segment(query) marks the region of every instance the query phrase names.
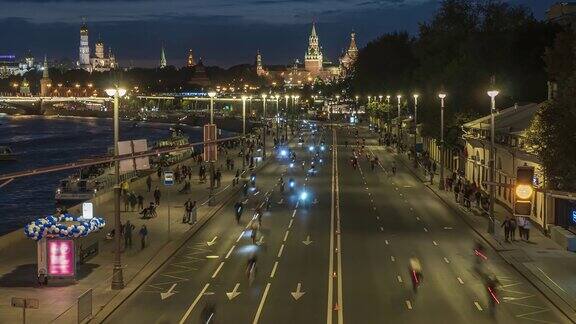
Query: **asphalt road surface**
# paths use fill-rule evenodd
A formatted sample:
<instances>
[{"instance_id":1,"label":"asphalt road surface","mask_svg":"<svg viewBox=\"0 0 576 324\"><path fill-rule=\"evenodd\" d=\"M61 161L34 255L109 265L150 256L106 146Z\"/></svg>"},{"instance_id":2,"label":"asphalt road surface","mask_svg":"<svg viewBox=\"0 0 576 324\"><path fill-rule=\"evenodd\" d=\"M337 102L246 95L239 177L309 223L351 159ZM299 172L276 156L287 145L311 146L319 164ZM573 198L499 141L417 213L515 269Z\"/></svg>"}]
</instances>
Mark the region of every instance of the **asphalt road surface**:
<instances>
[{"instance_id":1,"label":"asphalt road surface","mask_svg":"<svg viewBox=\"0 0 576 324\"><path fill-rule=\"evenodd\" d=\"M107 319L106 323L202 323L202 316L213 304L215 311L210 323L421 323L570 323L567 319L528 282L489 249L486 271L495 275L501 284L496 314L491 317L487 289L474 267L473 243L479 239L454 211L446 206L400 163L393 152L377 145L376 137L365 129L359 129L359 138L367 138L363 153L356 145L355 128L326 126L314 134L308 130L303 135L304 143L291 145L298 159L294 168L289 168L289 160L275 157L257 173L257 188L245 198L240 194L229 202L161 268ZM251 243L249 224L256 207L262 203L267 192L271 194L271 209L264 213L256 244ZM417 292L413 292L408 263L409 257L418 257L422 264L424 279ZM251 255L257 255L256 275L251 283L247 274L247 262ZM236 201L245 202L240 225L235 222L233 206ZM317 159L317 174L311 175L306 171L317 151L322 162ZM378 155L380 164L372 171L366 153ZM355 152L361 155L358 169L353 168L349 161ZM281 175L287 186L283 198L277 184ZM293 193L288 188L290 177L297 182ZM320 141L325 141L325 151L320 151ZM397 170L393 176L390 171L393 164Z\"/></svg>"}]
</instances>

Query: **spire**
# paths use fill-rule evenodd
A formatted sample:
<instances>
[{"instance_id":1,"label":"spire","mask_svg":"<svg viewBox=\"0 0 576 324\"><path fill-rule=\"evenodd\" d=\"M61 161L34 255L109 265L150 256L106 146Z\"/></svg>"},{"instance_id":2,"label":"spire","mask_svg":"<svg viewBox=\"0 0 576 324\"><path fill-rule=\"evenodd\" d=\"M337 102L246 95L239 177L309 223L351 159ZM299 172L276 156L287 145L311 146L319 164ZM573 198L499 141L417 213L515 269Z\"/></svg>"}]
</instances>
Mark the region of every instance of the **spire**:
<instances>
[{"instance_id":1,"label":"spire","mask_svg":"<svg viewBox=\"0 0 576 324\"><path fill-rule=\"evenodd\" d=\"M355 36L356 35L354 31L352 31L351 34L351 38L350 45L348 51L353 51L357 52L358 51L356 43Z\"/></svg>"},{"instance_id":2,"label":"spire","mask_svg":"<svg viewBox=\"0 0 576 324\"><path fill-rule=\"evenodd\" d=\"M187 62L187 66L190 67L194 67L196 64L193 53L192 49L189 49L189 53Z\"/></svg>"},{"instance_id":3,"label":"spire","mask_svg":"<svg viewBox=\"0 0 576 324\"><path fill-rule=\"evenodd\" d=\"M43 78L47 79L48 77L49 79L49 69L47 60L47 56L45 55L44 59L43 68Z\"/></svg>"},{"instance_id":4,"label":"spire","mask_svg":"<svg viewBox=\"0 0 576 324\"><path fill-rule=\"evenodd\" d=\"M161 50L160 67L161 68L165 68L167 65L166 57L165 54L164 45L162 45Z\"/></svg>"},{"instance_id":5,"label":"spire","mask_svg":"<svg viewBox=\"0 0 576 324\"><path fill-rule=\"evenodd\" d=\"M312 29L310 37L317 37L316 29L315 26L315 22L313 22L312 25Z\"/></svg>"}]
</instances>

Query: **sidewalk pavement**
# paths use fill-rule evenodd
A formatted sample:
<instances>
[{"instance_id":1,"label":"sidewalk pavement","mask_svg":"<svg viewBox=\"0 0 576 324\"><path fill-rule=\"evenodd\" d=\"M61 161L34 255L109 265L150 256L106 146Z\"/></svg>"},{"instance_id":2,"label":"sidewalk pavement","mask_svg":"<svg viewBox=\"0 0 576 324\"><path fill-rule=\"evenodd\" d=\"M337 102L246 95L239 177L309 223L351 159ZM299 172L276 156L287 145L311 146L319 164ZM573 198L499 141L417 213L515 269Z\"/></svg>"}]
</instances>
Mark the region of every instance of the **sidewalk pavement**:
<instances>
[{"instance_id":1,"label":"sidewalk pavement","mask_svg":"<svg viewBox=\"0 0 576 324\"><path fill-rule=\"evenodd\" d=\"M438 189L439 175L434 174L434 183L430 185L430 177L421 166L414 170L413 161L403 154L397 154L395 149L388 148L388 152L395 154L397 159L417 177L449 207L460 212L466 222L498 252L505 260L513 266L554 304L564 312L572 321L576 323L576 280L573 276L576 272L576 253L565 250L533 226L530 232L530 238L528 242L520 240L516 234L516 241L510 243L505 242L503 229L501 225L503 220L512 213L499 204L495 203L495 235L487 234L488 220L486 213L482 210L478 209L472 203L472 208L468 208L456 202L452 191ZM452 171L446 170L444 175L450 175Z\"/></svg>"},{"instance_id":2,"label":"sidewalk pavement","mask_svg":"<svg viewBox=\"0 0 576 324\"><path fill-rule=\"evenodd\" d=\"M27 321L34 323L77 323L77 298L89 289L93 289L93 315L104 308L115 296L124 294L128 289L117 291L110 289L113 263L114 240L106 240L105 235L114 228L113 194L104 194L94 199L94 215L106 218L107 225L103 230L77 242L77 250L80 242L85 247L96 241L99 241L99 253L84 264L77 267L77 281L67 285L39 287L36 281L36 243L22 235L22 239L0 250L0 294L0 323L17 323L22 321L22 309L10 307L11 297L23 297L39 299L40 308L27 311ZM238 156L238 149L230 150L228 155L235 158L235 170L227 171L223 154L217 165L222 171L221 187L216 189L216 207L203 204L208 197L209 180L204 183L198 183L197 163L189 159L183 163L194 167L190 194L181 194L177 192L184 184L175 185L167 188L162 185L155 172L151 174L153 182L151 193L146 190L146 177L140 178L130 183L130 190L145 197L144 207L153 199L154 188L158 186L162 193L160 204L157 209L158 217L142 220L138 211L125 211L121 200L121 216L123 225L129 220L135 227L132 236L132 247L126 247L122 255L124 281L127 286L138 286L133 280L146 266L168 257L176 242L191 235L237 191L231 186L237 168L242 169L242 161ZM181 222L184 211L183 204L189 198L197 201L198 211L198 222L192 225ZM146 225L148 230L147 245L144 249L140 250L140 238L138 232L142 224Z\"/></svg>"}]
</instances>

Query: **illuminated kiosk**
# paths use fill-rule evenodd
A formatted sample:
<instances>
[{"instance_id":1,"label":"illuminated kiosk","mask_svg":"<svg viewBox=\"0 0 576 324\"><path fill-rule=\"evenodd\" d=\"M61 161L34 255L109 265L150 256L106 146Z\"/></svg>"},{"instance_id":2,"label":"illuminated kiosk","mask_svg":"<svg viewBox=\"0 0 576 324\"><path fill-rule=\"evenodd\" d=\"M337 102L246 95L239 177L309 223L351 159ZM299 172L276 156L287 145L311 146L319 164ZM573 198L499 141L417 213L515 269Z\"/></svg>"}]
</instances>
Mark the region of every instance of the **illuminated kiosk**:
<instances>
[{"instance_id":1,"label":"illuminated kiosk","mask_svg":"<svg viewBox=\"0 0 576 324\"><path fill-rule=\"evenodd\" d=\"M106 225L104 219L95 217L86 218L73 216L69 214L64 214L37 219L25 226L24 231L27 237L37 242L37 270L38 280L40 284L47 283L49 278L58 282L67 281L74 281L76 278L76 257L75 238L84 237L103 228Z\"/></svg>"}]
</instances>

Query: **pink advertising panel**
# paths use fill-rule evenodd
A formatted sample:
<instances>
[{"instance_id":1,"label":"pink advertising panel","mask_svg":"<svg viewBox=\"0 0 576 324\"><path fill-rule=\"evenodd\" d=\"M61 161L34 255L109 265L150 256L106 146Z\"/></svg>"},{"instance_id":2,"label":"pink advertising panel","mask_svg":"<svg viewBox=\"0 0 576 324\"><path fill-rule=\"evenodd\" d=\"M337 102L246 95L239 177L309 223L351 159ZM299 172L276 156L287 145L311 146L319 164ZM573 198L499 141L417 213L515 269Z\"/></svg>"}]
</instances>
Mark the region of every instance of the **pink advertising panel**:
<instances>
[{"instance_id":1,"label":"pink advertising panel","mask_svg":"<svg viewBox=\"0 0 576 324\"><path fill-rule=\"evenodd\" d=\"M58 277L75 276L75 265L74 244L73 240L64 240L55 239L47 241L48 267L48 275Z\"/></svg>"}]
</instances>

